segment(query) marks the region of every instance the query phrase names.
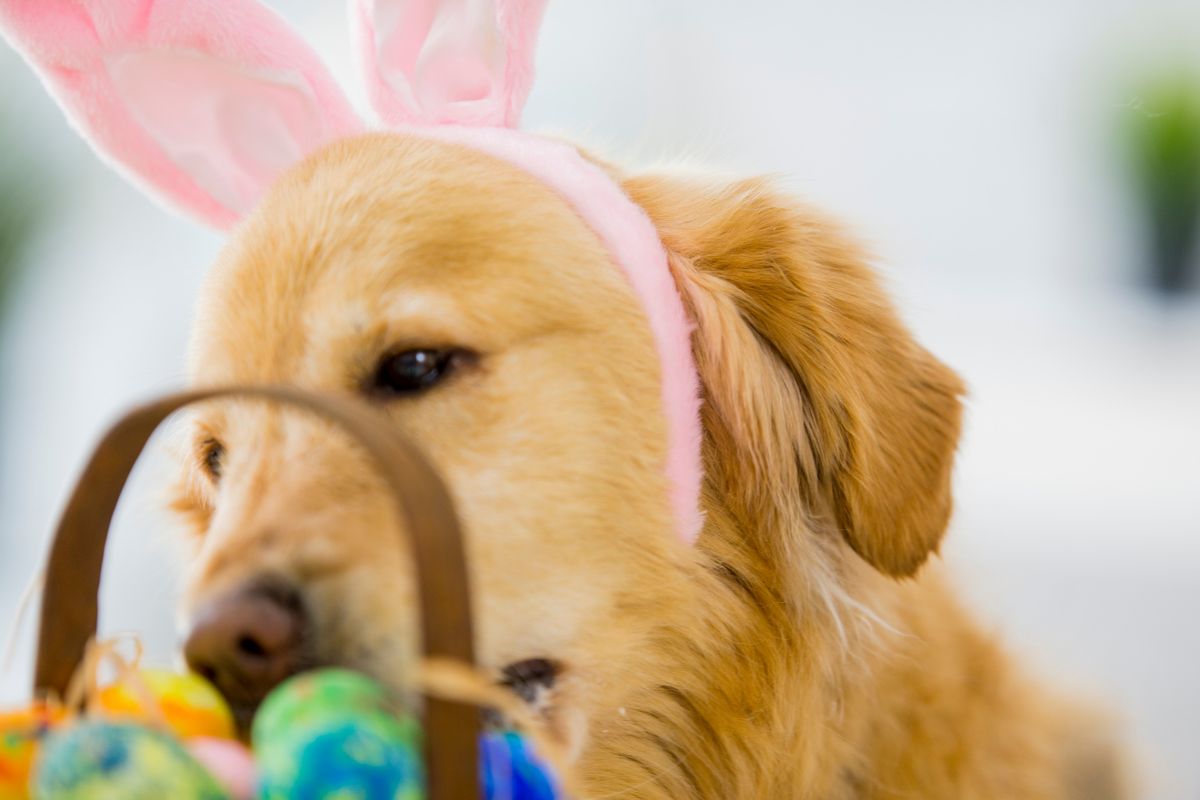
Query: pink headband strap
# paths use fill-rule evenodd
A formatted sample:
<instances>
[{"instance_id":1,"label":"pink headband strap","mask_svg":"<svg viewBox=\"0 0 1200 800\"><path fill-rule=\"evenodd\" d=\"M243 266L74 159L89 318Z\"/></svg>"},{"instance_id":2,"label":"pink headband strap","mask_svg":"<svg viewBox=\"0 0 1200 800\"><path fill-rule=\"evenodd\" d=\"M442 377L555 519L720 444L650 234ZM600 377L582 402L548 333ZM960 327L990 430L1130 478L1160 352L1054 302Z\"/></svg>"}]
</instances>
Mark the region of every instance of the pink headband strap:
<instances>
[{"instance_id":1,"label":"pink headband strap","mask_svg":"<svg viewBox=\"0 0 1200 800\"><path fill-rule=\"evenodd\" d=\"M669 482L678 538L689 544L694 543L702 527L699 499L702 478L699 380L691 348L692 327L672 275L660 237L651 220L604 171L566 143L507 128L445 126L415 128L414 133L429 138L463 144L517 167L543 182L569 204L602 241L615 265L622 271L637 296L647 316L662 367L661 400L667 424L668 449L665 469Z\"/></svg>"}]
</instances>

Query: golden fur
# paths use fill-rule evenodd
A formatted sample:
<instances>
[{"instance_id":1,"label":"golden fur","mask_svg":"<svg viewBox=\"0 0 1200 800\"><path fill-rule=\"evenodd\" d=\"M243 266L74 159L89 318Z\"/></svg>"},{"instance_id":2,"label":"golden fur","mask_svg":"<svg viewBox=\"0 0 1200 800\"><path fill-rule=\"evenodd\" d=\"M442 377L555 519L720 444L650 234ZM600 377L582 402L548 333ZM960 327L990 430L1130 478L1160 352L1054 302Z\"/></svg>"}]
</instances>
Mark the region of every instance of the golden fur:
<instances>
[{"instance_id":1,"label":"golden fur","mask_svg":"<svg viewBox=\"0 0 1200 800\"><path fill-rule=\"evenodd\" d=\"M380 356L397 348L454 344L479 355L423 396L387 401L395 423L422 444L449 482L467 528L482 662L491 670L534 656L553 659L565 668L543 713L546 729L570 748L578 798L1050 799L1120 797L1113 751L1087 717L1033 684L962 610L927 557L936 550L950 514L950 473L960 425L961 382L904 330L855 247L826 222L758 180L711 185L663 175L619 177L658 227L695 325L694 347L704 389L705 530L694 549L675 541L661 462L666 444L653 343L638 302L593 235L552 192L515 169L467 149L392 135L374 135L334 145L290 172L233 238L211 276L198 311L192 362L195 383L286 382L324 390L360 391ZM270 574L299 582L315 619L316 655L402 685L414 652L411 578L377 480L356 450L320 422L258 405L227 403L199 411L176 502L197 531L186 596L191 610L247 580ZM212 441L226 448L219 482L201 468Z\"/></svg>"}]
</instances>

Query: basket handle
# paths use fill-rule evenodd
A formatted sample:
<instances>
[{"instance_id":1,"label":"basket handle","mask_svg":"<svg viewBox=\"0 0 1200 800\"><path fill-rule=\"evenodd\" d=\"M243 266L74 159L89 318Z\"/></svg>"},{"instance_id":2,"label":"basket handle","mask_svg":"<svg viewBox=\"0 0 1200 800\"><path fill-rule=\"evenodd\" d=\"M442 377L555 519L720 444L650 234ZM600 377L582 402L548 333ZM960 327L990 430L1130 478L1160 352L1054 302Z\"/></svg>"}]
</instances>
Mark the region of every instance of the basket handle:
<instances>
[{"instance_id":1,"label":"basket handle","mask_svg":"<svg viewBox=\"0 0 1200 800\"><path fill-rule=\"evenodd\" d=\"M453 506L445 486L422 455L383 416L363 402L343 396L314 393L288 387L266 386L195 390L169 395L130 411L109 429L92 455L72 493L53 538L43 592L34 687L36 694L63 694L97 628L99 583L105 545L113 513L129 474L151 435L167 417L187 404L229 397L269 400L313 413L339 426L371 456L395 499L397 516L406 523L418 587L424 656L450 659L474 666L469 588L461 533ZM480 797L476 764L481 718L476 706L429 696L424 709L425 755L429 800L476 800Z\"/></svg>"}]
</instances>

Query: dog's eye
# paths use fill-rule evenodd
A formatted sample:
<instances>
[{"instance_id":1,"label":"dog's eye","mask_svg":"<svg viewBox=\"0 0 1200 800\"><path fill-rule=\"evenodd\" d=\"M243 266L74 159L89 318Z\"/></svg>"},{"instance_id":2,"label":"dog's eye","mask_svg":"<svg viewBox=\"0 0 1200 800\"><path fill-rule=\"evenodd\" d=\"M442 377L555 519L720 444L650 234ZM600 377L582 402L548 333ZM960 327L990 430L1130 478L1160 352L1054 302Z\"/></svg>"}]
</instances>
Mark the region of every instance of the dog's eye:
<instances>
[{"instance_id":1,"label":"dog's eye","mask_svg":"<svg viewBox=\"0 0 1200 800\"><path fill-rule=\"evenodd\" d=\"M220 478L223 458L225 453L225 448L219 441L209 439L202 445L201 456L202 465L205 471L214 482Z\"/></svg>"},{"instance_id":2,"label":"dog's eye","mask_svg":"<svg viewBox=\"0 0 1200 800\"><path fill-rule=\"evenodd\" d=\"M388 355L381 360L374 375L372 388L379 393L398 395L412 394L430 388L449 374L464 355L461 350L425 348L409 350Z\"/></svg>"},{"instance_id":3,"label":"dog's eye","mask_svg":"<svg viewBox=\"0 0 1200 800\"><path fill-rule=\"evenodd\" d=\"M534 658L511 664L503 669L501 683L510 689L528 704L536 706L545 701L548 693L553 689L561 668L560 664L545 658Z\"/></svg>"}]
</instances>

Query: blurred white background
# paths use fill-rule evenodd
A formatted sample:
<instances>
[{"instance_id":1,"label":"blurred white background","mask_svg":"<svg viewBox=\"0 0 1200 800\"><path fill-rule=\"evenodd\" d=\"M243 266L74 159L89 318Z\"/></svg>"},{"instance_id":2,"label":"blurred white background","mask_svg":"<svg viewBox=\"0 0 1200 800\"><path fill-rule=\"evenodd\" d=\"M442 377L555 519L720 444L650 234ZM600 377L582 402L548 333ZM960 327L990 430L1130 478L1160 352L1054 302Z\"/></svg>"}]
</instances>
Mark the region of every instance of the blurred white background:
<instances>
[{"instance_id":1,"label":"blurred white background","mask_svg":"<svg viewBox=\"0 0 1200 800\"><path fill-rule=\"evenodd\" d=\"M957 477L959 508L945 552L975 608L1047 675L1112 701L1142 753L1149 798L1200 799L1200 584L1200 304L1194 295L1164 301L1138 279L1146 259L1144 230L1120 156L1119 121L1140 105L1137 81L1159 66L1186 63L1200 70L1200 4L1192 0L1021 0L1009 3L864 0L840 3L691 0L554 0L546 18L526 127L568 131L638 163L681 155L734 172L774 171L799 195L837 214L871 246L902 310L928 347L964 374L972 393ZM0 46L2 164L19 175L15 197L43 194L50 211L28 249L0 325L0 629L15 621L18 599L37 566L67 488L105 422L130 401L180 385L191 305L221 239L158 208L100 164L70 130L16 54ZM102 609L105 630L138 630L160 660L173 652L173 565L169 519L157 511L162 454L144 463L119 516ZM341 3L281 0L274 4L315 41L355 98ZM30 619L11 664L0 675L0 702L20 701L30 673Z\"/></svg>"}]
</instances>

